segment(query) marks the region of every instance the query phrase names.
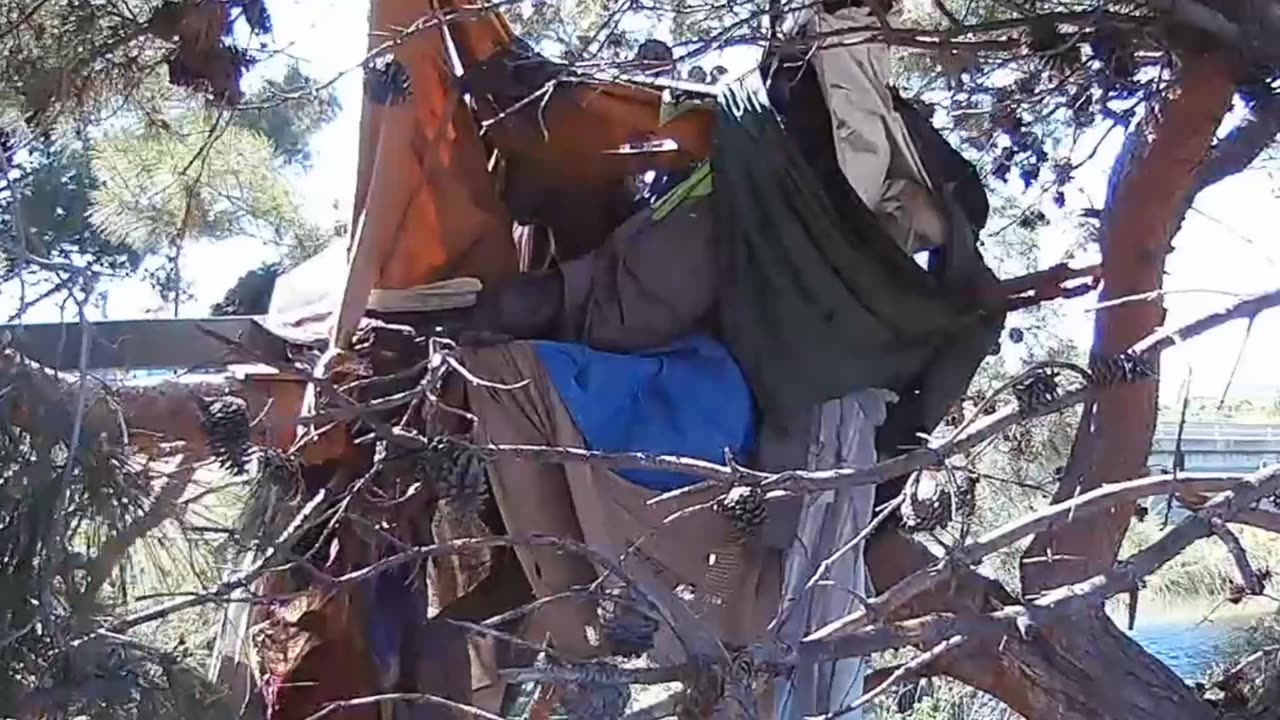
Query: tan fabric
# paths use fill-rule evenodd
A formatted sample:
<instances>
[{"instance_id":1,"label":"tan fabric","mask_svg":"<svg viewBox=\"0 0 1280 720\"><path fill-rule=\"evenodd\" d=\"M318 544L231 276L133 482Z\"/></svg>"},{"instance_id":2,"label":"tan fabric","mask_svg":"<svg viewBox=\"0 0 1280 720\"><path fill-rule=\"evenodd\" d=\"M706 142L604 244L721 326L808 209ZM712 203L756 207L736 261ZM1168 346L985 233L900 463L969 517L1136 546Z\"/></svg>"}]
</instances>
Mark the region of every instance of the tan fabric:
<instances>
[{"instance_id":1,"label":"tan fabric","mask_svg":"<svg viewBox=\"0 0 1280 720\"><path fill-rule=\"evenodd\" d=\"M694 613L709 620L726 643L745 644L761 637L777 605L782 560L777 550L737 545L735 552L723 552L734 543L730 524L712 511L699 512L662 527L662 520L670 511L709 500L712 494L694 495L678 503L652 508L645 504L654 494L604 469L584 465L552 466L504 457L489 468L494 495L510 534L542 533L583 540L592 547L619 558L630 575L669 602L677 602L676 587L688 586L699 599L690 604ZM464 350L463 360L474 373L488 380L505 383L527 379L531 382L520 390L508 391L472 385L468 390L469 409L480 419L478 440L500 443L545 444L582 448L583 440L528 343L513 344ZM565 599L548 605L538 611L524 633L531 639L549 635L557 649L575 657L597 653L595 604ZM525 548L517 551L535 593L540 597L591 584L598 574L587 560L550 550ZM676 661L683 657L666 628L661 629L656 654L658 661ZM726 574L720 603L708 597L707 578ZM719 550L718 564L708 559Z\"/></svg>"},{"instance_id":2,"label":"tan fabric","mask_svg":"<svg viewBox=\"0 0 1280 720\"><path fill-rule=\"evenodd\" d=\"M892 81L888 46L878 42L855 42L861 38L851 33L864 28L870 33L880 27L880 20L866 7L852 7L833 14L815 13L807 25L808 31L833 38L816 53L813 61L832 117L834 142L838 161L851 186L904 249L911 253L943 244L947 238L945 216L933 194L922 163L902 121L895 110L889 88Z\"/></svg>"},{"instance_id":3,"label":"tan fabric","mask_svg":"<svg viewBox=\"0 0 1280 720\"><path fill-rule=\"evenodd\" d=\"M564 288L562 316L557 320L560 339L611 352L628 352L662 346L693 331L711 314L719 291L720 277L716 263L712 197L695 195L655 217L655 211L640 211L616 229L599 249L561 266ZM786 498L772 503L760 539L766 545L783 551L791 547L799 510L798 498ZM784 441L797 449L794 462L784 461L777 470L803 465L808 436ZM767 449L784 442L772 435L778 428L762 429L760 462L769 462Z\"/></svg>"},{"instance_id":4,"label":"tan fabric","mask_svg":"<svg viewBox=\"0 0 1280 720\"><path fill-rule=\"evenodd\" d=\"M712 203L709 197L690 200L655 221L650 210L637 213L616 229L598 250L561 266L564 283L564 310L561 325L561 338L610 352L625 352L661 346L691 331L711 311L717 295L718 277L713 239Z\"/></svg>"},{"instance_id":5,"label":"tan fabric","mask_svg":"<svg viewBox=\"0 0 1280 720\"><path fill-rule=\"evenodd\" d=\"M875 212L880 223L905 251L910 254L942 245L947 238L948 226L940 205L926 187L912 180L902 179L892 179L885 182L885 192Z\"/></svg>"},{"instance_id":6,"label":"tan fabric","mask_svg":"<svg viewBox=\"0 0 1280 720\"><path fill-rule=\"evenodd\" d=\"M487 153L471 111L458 95L444 35L437 30L412 33L385 49L386 38L420 19L427 8L421 0L376 0L370 4L369 49L387 53L409 73L413 90L404 100L383 105L366 96L363 103L348 267L334 321L333 338L335 345L345 346L366 308L369 292L375 288L406 288L453 277L473 276L487 282L515 274L517 262L510 221L488 170ZM490 19L460 19L456 27L476 24L476 33L491 23Z\"/></svg>"}]
</instances>

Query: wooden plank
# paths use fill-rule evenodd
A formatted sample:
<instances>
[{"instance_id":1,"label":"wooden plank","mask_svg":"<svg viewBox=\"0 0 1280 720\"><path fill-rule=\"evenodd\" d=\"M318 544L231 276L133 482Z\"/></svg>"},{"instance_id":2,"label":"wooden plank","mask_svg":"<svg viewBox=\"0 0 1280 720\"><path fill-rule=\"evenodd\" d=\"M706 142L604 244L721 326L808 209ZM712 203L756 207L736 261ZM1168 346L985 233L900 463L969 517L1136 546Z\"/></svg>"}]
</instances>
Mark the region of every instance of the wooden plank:
<instances>
[{"instance_id":1,"label":"wooden plank","mask_svg":"<svg viewBox=\"0 0 1280 720\"><path fill-rule=\"evenodd\" d=\"M259 362L265 358L284 360L284 342L273 336L253 317L218 317L194 319L155 319L95 322L90 324L88 369L103 370L178 369L182 370L222 368L231 363ZM79 367L81 328L80 323L0 324L0 345L5 344L41 364L55 370L71 370ZM251 348L251 352L242 351L203 332L202 328Z\"/></svg>"}]
</instances>

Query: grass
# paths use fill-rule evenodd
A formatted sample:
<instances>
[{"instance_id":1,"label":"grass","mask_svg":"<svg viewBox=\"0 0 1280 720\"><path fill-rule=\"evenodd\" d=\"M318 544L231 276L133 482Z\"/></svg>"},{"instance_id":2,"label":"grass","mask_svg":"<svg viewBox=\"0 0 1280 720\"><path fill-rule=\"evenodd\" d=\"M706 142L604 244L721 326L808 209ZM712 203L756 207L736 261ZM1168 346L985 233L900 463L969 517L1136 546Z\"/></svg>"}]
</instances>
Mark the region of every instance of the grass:
<instances>
[{"instance_id":1,"label":"grass","mask_svg":"<svg viewBox=\"0 0 1280 720\"><path fill-rule=\"evenodd\" d=\"M1149 578L1141 592L1141 600L1168 607L1216 602L1224 598L1232 585L1240 582L1239 574L1224 544L1215 538L1206 538L1195 543ZM1280 535L1249 527L1233 525L1255 569L1280 571ZM1126 557L1148 546L1165 532L1162 513L1152 512L1144 521L1132 523L1121 547L1121 557Z\"/></svg>"},{"instance_id":2,"label":"grass","mask_svg":"<svg viewBox=\"0 0 1280 720\"><path fill-rule=\"evenodd\" d=\"M867 720L1017 720L1021 717L995 698L957 681L946 678L930 678L917 686L904 688L891 698L875 703L866 713ZM908 709L908 701L914 693L917 701Z\"/></svg>"}]
</instances>

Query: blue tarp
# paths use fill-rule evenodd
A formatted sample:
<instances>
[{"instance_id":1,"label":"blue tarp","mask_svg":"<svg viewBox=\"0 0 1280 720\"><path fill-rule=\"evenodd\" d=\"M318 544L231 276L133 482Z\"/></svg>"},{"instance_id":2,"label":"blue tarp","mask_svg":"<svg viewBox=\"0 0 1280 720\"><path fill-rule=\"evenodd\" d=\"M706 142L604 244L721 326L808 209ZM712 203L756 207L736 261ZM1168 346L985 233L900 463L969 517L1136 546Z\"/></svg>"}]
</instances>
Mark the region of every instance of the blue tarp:
<instances>
[{"instance_id":1,"label":"blue tarp","mask_svg":"<svg viewBox=\"0 0 1280 720\"><path fill-rule=\"evenodd\" d=\"M735 458L743 458L754 449L756 423L752 395L740 370L724 346L705 335L692 335L662 348L635 354L615 354L594 350L584 345L542 341L534 343L537 353L589 449L608 452L638 452L672 454L722 462L727 447ZM664 471L628 470L618 473L635 484L660 492L690 485L696 478Z\"/></svg>"}]
</instances>

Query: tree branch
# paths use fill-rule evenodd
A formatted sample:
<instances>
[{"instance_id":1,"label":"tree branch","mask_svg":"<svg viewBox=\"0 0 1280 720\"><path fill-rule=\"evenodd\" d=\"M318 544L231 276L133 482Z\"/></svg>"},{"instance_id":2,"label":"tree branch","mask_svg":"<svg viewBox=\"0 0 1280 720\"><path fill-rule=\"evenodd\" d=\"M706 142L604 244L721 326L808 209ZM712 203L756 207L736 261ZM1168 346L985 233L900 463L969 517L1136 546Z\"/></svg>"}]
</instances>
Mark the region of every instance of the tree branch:
<instances>
[{"instance_id":1,"label":"tree branch","mask_svg":"<svg viewBox=\"0 0 1280 720\"><path fill-rule=\"evenodd\" d=\"M309 716L304 720L320 720L345 710L373 705L400 703L437 705L473 717L482 718L486 720L505 720L501 716L495 715L479 708L427 693L387 693L329 703L320 711Z\"/></svg>"},{"instance_id":2,"label":"tree branch","mask_svg":"<svg viewBox=\"0 0 1280 720\"><path fill-rule=\"evenodd\" d=\"M206 604L213 600L229 597L233 592L249 586L272 569L272 564L277 562L287 548L310 527L325 503L327 494L323 489L315 494L281 533L266 553L248 569L232 576L221 582L208 592L175 600L114 620L101 628L101 632L122 633L134 628L169 616L179 612Z\"/></svg>"},{"instance_id":3,"label":"tree branch","mask_svg":"<svg viewBox=\"0 0 1280 720\"><path fill-rule=\"evenodd\" d=\"M995 529L930 566L913 573L878 596L868 601L865 609L839 619L811 633L803 642L819 642L863 626L877 619L885 617L920 594L935 587L958 571L980 562L985 557L1038 532L1099 514L1114 507L1146 497L1164 494L1171 488L1182 488L1189 491L1206 492L1227 490L1246 481L1245 475L1183 474L1156 476L1106 485L1066 501L1049 506Z\"/></svg>"},{"instance_id":4,"label":"tree branch","mask_svg":"<svg viewBox=\"0 0 1280 720\"><path fill-rule=\"evenodd\" d=\"M1235 564L1241 577L1241 586L1245 594L1249 596L1261 595L1263 591L1262 583L1257 573L1252 566L1245 550L1238 536L1219 518L1212 518L1210 522L1211 531L1225 545Z\"/></svg>"},{"instance_id":5,"label":"tree branch","mask_svg":"<svg viewBox=\"0 0 1280 720\"><path fill-rule=\"evenodd\" d=\"M702 623L698 621L682 603L665 602L642 584L635 582L616 560L585 544L574 540L536 534L517 536L493 536L477 538L461 538L435 544L415 547L379 560L358 570L324 580L334 585L354 583L406 563L485 548L518 546L531 547L547 547L578 554L626 583L654 607L691 655L710 658L727 657L725 649Z\"/></svg>"},{"instance_id":6,"label":"tree branch","mask_svg":"<svg viewBox=\"0 0 1280 720\"><path fill-rule=\"evenodd\" d=\"M1240 512L1233 518L1233 522L1273 532L1280 533L1280 513L1260 510L1245 510Z\"/></svg>"},{"instance_id":7,"label":"tree branch","mask_svg":"<svg viewBox=\"0 0 1280 720\"><path fill-rule=\"evenodd\" d=\"M1272 143L1280 132L1280 96L1270 95L1258 100L1250 115L1213 146L1209 155L1196 173L1193 195L1223 180L1244 170Z\"/></svg>"},{"instance_id":8,"label":"tree branch","mask_svg":"<svg viewBox=\"0 0 1280 720\"><path fill-rule=\"evenodd\" d=\"M922 674L927 666L942 656L955 650L968 641L968 636L961 634L956 634L943 641L896 669L889 677L849 705L824 717L833 718L856 711L880 697L890 689L898 684L916 679Z\"/></svg>"},{"instance_id":9,"label":"tree branch","mask_svg":"<svg viewBox=\"0 0 1280 720\"><path fill-rule=\"evenodd\" d=\"M1064 263L1050 268L999 282L993 301L1004 303L1009 310L1023 309L1054 299L1077 297L1096 289L1101 273L1101 266L1097 264L1080 268L1072 268Z\"/></svg>"},{"instance_id":10,"label":"tree branch","mask_svg":"<svg viewBox=\"0 0 1280 720\"><path fill-rule=\"evenodd\" d=\"M1122 561L1106 572L1077 583L1047 592L1033 604L1038 607L1048 609L1082 610L1096 607L1098 601L1138 586L1140 581L1154 572L1185 550L1190 544L1212 534L1212 523L1216 520L1229 521L1238 513L1280 488L1280 465L1273 465L1253 474L1241 481L1235 489L1226 492L1207 503L1202 510L1183 519L1171 530L1145 549Z\"/></svg>"}]
</instances>

